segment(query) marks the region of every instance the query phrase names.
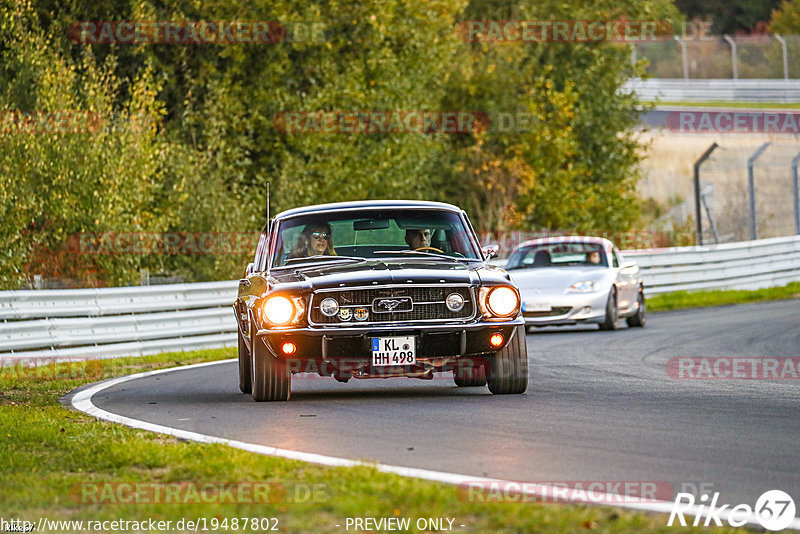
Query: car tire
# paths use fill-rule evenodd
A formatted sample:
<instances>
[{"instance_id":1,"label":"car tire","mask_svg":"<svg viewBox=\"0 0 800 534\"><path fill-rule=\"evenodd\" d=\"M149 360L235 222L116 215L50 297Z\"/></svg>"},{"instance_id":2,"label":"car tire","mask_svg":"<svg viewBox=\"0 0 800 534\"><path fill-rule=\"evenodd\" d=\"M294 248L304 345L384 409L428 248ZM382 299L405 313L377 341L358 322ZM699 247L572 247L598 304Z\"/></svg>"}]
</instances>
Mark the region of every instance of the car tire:
<instances>
[{"instance_id":1,"label":"car tire","mask_svg":"<svg viewBox=\"0 0 800 534\"><path fill-rule=\"evenodd\" d=\"M252 390L251 377L251 370L250 351L248 350L243 337L241 331L237 331L238 337L239 381L239 387L242 393L250 394Z\"/></svg>"},{"instance_id":2,"label":"car tire","mask_svg":"<svg viewBox=\"0 0 800 534\"><path fill-rule=\"evenodd\" d=\"M486 373L484 365L480 362L473 362L470 366L470 360L466 359L457 364L453 371L455 384L459 387L481 387L487 385Z\"/></svg>"},{"instance_id":3,"label":"car tire","mask_svg":"<svg viewBox=\"0 0 800 534\"><path fill-rule=\"evenodd\" d=\"M600 330L616 330L619 315L616 292L613 288L607 300L605 316L604 321L599 326Z\"/></svg>"},{"instance_id":4,"label":"car tire","mask_svg":"<svg viewBox=\"0 0 800 534\"><path fill-rule=\"evenodd\" d=\"M267 401L288 401L291 394L291 372L287 362L270 354L263 340L252 336L252 389L251 393L254 400L258 402Z\"/></svg>"},{"instance_id":5,"label":"car tire","mask_svg":"<svg viewBox=\"0 0 800 534\"><path fill-rule=\"evenodd\" d=\"M644 294L642 289L639 290L637 300L638 304L636 314L632 316L627 318L626 321L629 327L644 327L646 323L646 306Z\"/></svg>"},{"instance_id":6,"label":"car tire","mask_svg":"<svg viewBox=\"0 0 800 534\"><path fill-rule=\"evenodd\" d=\"M528 367L526 334L524 325L515 328L514 335L506 347L496 353L490 360L488 368L487 381L488 388L492 394L520 394L526 391L528 383Z\"/></svg>"}]
</instances>

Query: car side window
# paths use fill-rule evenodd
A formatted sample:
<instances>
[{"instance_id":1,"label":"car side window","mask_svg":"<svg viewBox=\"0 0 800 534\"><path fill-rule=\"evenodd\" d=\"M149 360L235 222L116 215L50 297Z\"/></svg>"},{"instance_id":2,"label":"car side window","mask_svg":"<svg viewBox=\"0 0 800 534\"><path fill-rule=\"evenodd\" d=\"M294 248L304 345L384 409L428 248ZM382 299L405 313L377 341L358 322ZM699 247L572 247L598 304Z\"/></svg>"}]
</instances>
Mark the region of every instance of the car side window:
<instances>
[{"instance_id":1,"label":"car side window","mask_svg":"<svg viewBox=\"0 0 800 534\"><path fill-rule=\"evenodd\" d=\"M258 272L266 270L265 264L269 246L268 235L268 227L262 231L259 239L254 260L254 271Z\"/></svg>"},{"instance_id":2,"label":"car side window","mask_svg":"<svg viewBox=\"0 0 800 534\"><path fill-rule=\"evenodd\" d=\"M620 266L620 264L616 250L612 250L612 266L616 268Z\"/></svg>"}]
</instances>

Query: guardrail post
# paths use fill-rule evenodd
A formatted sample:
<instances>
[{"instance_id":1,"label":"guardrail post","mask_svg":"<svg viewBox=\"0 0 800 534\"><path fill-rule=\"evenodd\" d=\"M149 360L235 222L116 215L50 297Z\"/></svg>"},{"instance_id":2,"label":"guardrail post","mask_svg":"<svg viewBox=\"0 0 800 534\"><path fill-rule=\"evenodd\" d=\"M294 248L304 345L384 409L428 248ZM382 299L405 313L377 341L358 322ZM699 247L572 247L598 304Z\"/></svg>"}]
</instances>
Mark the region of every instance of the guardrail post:
<instances>
[{"instance_id":1,"label":"guardrail post","mask_svg":"<svg viewBox=\"0 0 800 534\"><path fill-rule=\"evenodd\" d=\"M674 39L680 44L681 50L682 63L684 79L689 80L688 56L686 44L684 39L674 35Z\"/></svg>"},{"instance_id":2,"label":"guardrail post","mask_svg":"<svg viewBox=\"0 0 800 534\"><path fill-rule=\"evenodd\" d=\"M738 79L738 70L737 47L736 42L728 35L723 35L723 38L731 45L732 63L733 80Z\"/></svg>"},{"instance_id":3,"label":"guardrail post","mask_svg":"<svg viewBox=\"0 0 800 534\"><path fill-rule=\"evenodd\" d=\"M756 215L756 210L754 184L754 166L755 162L771 144L770 142L765 142L748 160L747 166L748 168L748 183L750 206L750 220L751 240L757 240Z\"/></svg>"},{"instance_id":4,"label":"guardrail post","mask_svg":"<svg viewBox=\"0 0 800 534\"><path fill-rule=\"evenodd\" d=\"M783 63L784 79L788 80L789 76L788 75L788 61L787 46L785 40L780 35L776 34L773 36L781 43L782 49L782 57Z\"/></svg>"},{"instance_id":5,"label":"guardrail post","mask_svg":"<svg viewBox=\"0 0 800 534\"><path fill-rule=\"evenodd\" d=\"M700 167L704 161L710 157L711 153L719 146L715 141L700 157L694 164L694 174L693 178L695 198L696 229L697 243L698 246L702 246L703 242L702 231L701 192L700 187Z\"/></svg>"},{"instance_id":6,"label":"guardrail post","mask_svg":"<svg viewBox=\"0 0 800 534\"><path fill-rule=\"evenodd\" d=\"M794 192L794 207L795 229L797 235L800 235L800 187L798 183L798 166L800 163L800 153L798 153L792 161L793 186Z\"/></svg>"}]
</instances>

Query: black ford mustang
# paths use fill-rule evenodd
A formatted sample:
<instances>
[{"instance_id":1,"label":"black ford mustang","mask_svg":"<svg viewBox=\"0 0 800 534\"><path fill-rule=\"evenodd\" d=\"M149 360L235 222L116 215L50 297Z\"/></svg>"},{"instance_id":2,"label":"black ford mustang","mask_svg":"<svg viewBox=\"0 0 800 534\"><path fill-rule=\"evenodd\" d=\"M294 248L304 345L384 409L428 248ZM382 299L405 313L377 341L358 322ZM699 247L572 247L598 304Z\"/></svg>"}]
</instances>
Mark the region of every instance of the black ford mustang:
<instances>
[{"instance_id":1,"label":"black ford mustang","mask_svg":"<svg viewBox=\"0 0 800 534\"><path fill-rule=\"evenodd\" d=\"M269 222L260 239L255 257L240 283L235 309L239 330L239 363L240 389L258 401L289 400L293 373L316 373L345 382L352 378L414 377L429 380L435 371L453 371L457 386L487 386L493 394L516 394L525 392L528 382L526 341L518 291L505 271L486 263L497 247L481 248L465 212L450 204L414 201L364 201L310 206L282 212Z\"/></svg>"}]
</instances>

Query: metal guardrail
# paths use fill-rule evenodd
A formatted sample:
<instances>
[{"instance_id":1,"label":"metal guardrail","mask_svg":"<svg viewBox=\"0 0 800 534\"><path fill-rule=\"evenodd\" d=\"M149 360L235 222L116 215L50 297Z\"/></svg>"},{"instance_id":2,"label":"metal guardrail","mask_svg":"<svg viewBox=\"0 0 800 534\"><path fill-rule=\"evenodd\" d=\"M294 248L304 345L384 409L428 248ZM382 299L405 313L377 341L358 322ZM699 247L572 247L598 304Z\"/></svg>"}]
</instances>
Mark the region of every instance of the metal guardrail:
<instances>
[{"instance_id":1,"label":"metal guardrail","mask_svg":"<svg viewBox=\"0 0 800 534\"><path fill-rule=\"evenodd\" d=\"M647 294L708 289L756 289L779 286L794 281L800 281L800 236L793 236L698 247L677 247L654 251L624 251L625 258L634 260L641 268Z\"/></svg>"},{"instance_id":2,"label":"metal guardrail","mask_svg":"<svg viewBox=\"0 0 800 534\"><path fill-rule=\"evenodd\" d=\"M779 79L680 79L653 78L645 80L637 79L630 80L623 85L623 91L628 92L635 91L642 100L649 101L657 100L666 101L688 101L703 102L716 101L739 102L795 103L800 102L800 80L794 79L787 80Z\"/></svg>"},{"instance_id":3,"label":"metal guardrail","mask_svg":"<svg viewBox=\"0 0 800 534\"><path fill-rule=\"evenodd\" d=\"M0 363L51 358L96 357L102 358L233 346L236 342L236 325L231 305L236 298L237 281L114 288L59 290L29 290L0 292L0 330Z\"/></svg>"},{"instance_id":4,"label":"metal guardrail","mask_svg":"<svg viewBox=\"0 0 800 534\"><path fill-rule=\"evenodd\" d=\"M97 357L102 358L234 346L236 342L236 326L231 305L235 299L237 281L135 287L68 290L33 290L0 292L0 365L53 358ZM684 247L650 251L626 251L626 258L635 260L642 270L647 294L654 294L682 290L711 289L753 289L781 285L800 279L800 237L784 237L703 247ZM504 259L491 263L504 264Z\"/></svg>"}]
</instances>

